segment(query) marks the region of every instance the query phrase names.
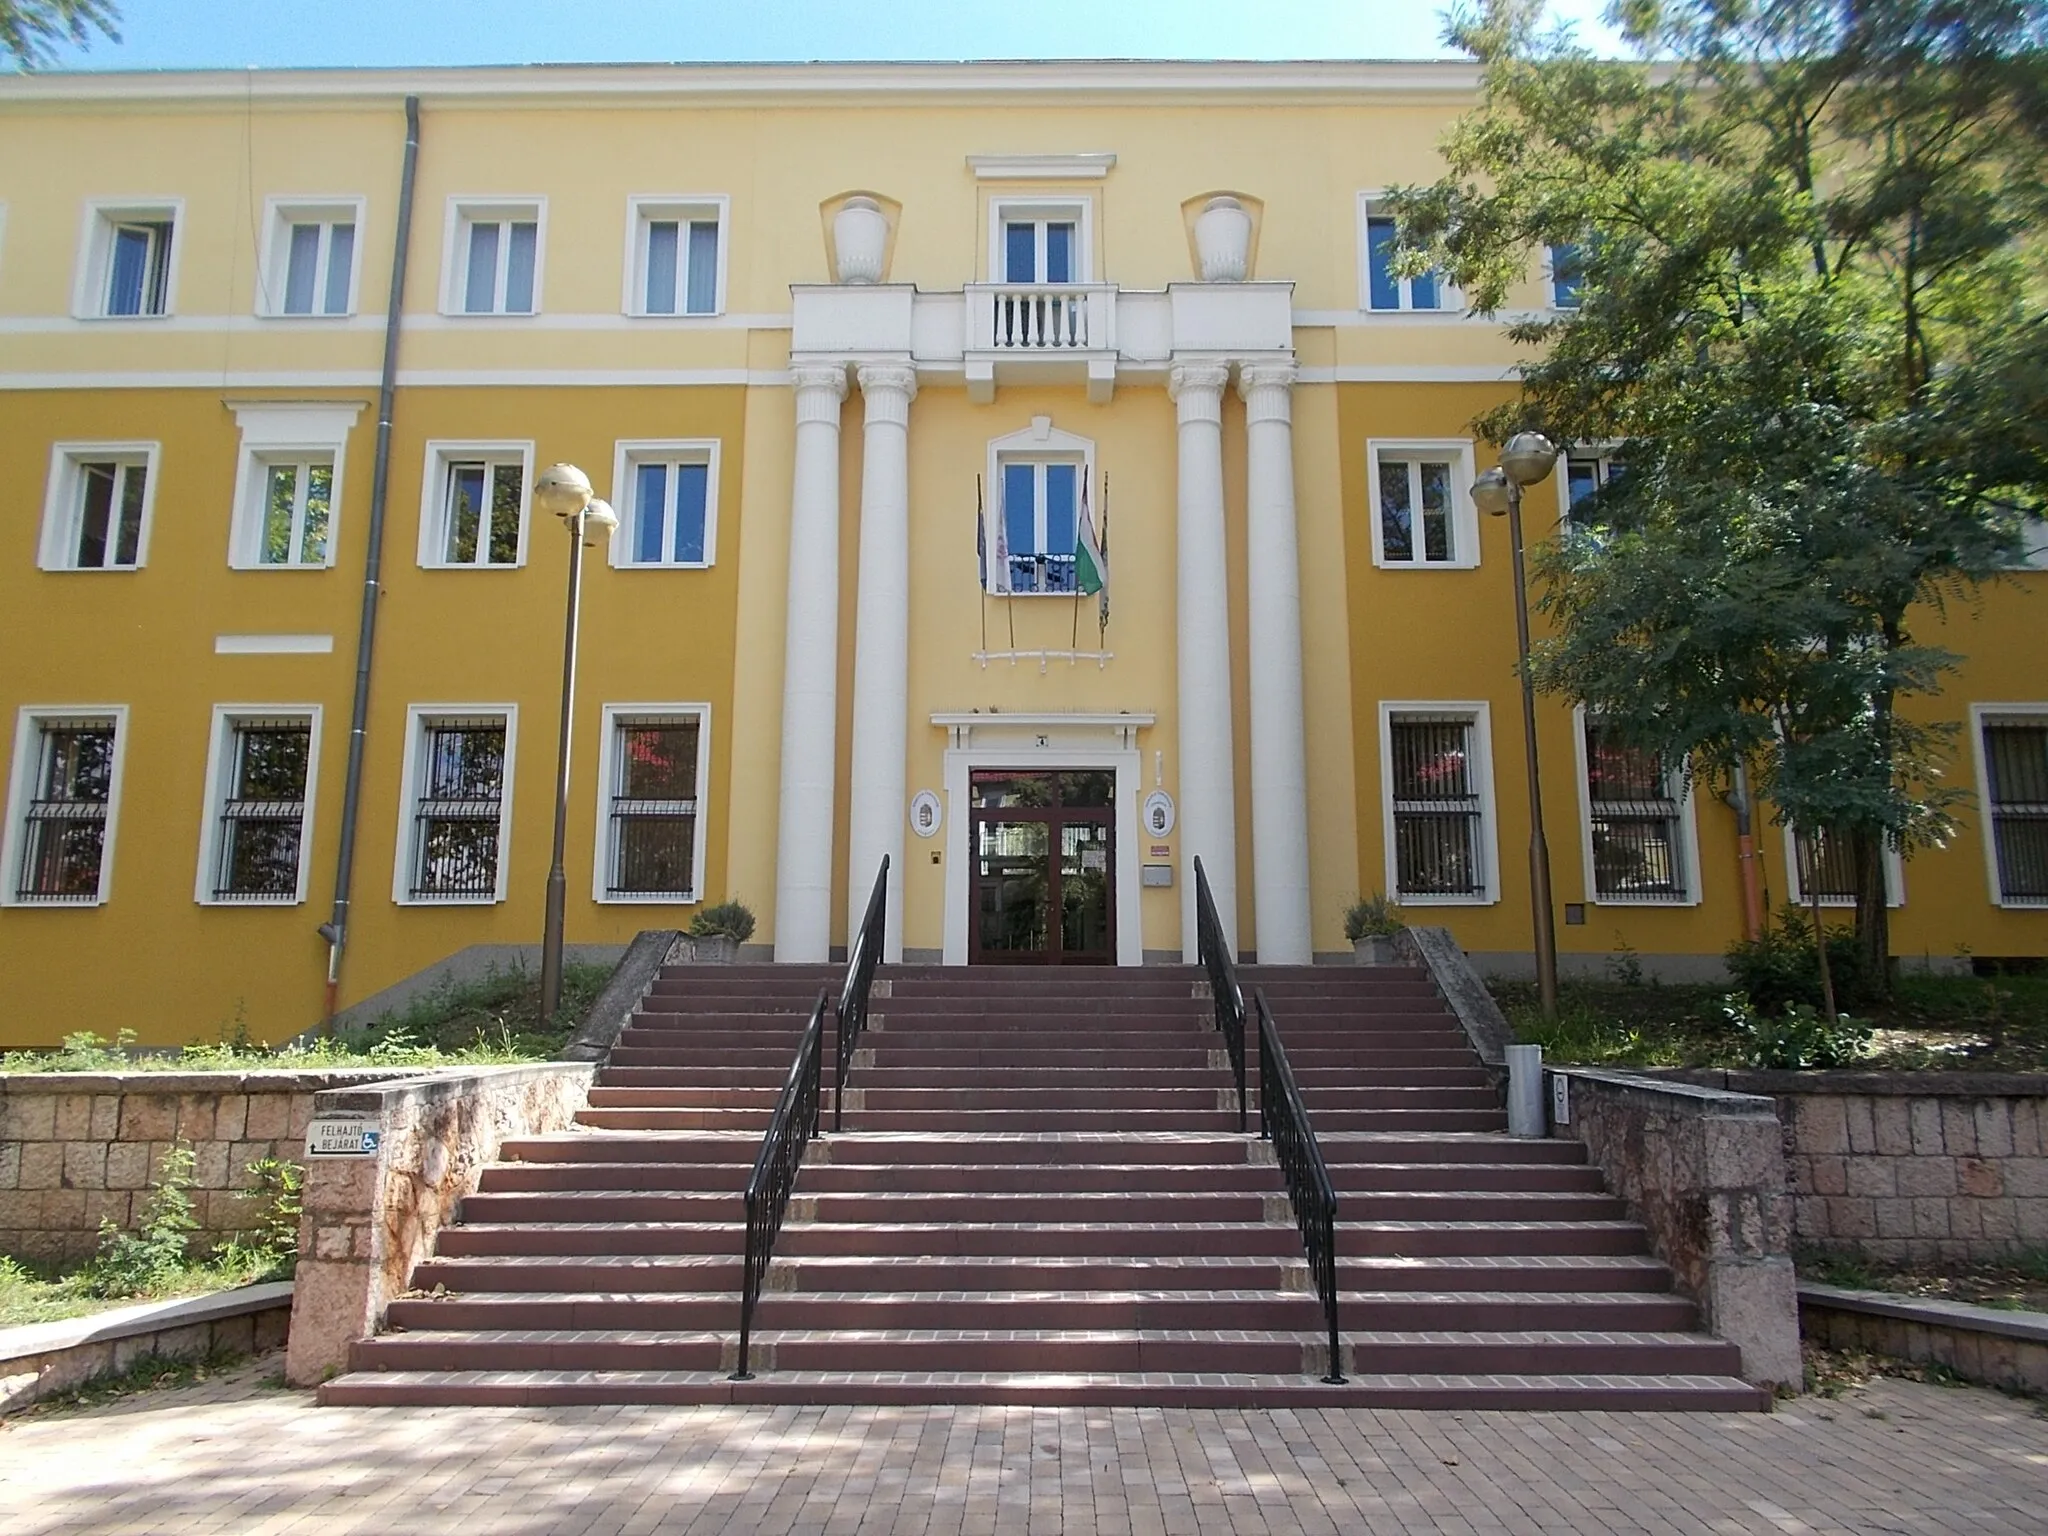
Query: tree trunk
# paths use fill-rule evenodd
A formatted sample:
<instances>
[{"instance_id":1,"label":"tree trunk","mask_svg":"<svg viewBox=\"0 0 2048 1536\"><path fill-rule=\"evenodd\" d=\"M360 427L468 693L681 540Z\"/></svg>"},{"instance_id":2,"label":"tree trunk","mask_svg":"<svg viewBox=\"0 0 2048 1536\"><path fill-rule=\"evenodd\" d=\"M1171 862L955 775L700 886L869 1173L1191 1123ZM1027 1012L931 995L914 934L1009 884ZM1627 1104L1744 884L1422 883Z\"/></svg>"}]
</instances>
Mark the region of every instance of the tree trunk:
<instances>
[{"instance_id":1,"label":"tree trunk","mask_svg":"<svg viewBox=\"0 0 2048 1536\"><path fill-rule=\"evenodd\" d=\"M1889 913L1884 836L1868 829L1857 829L1851 833L1851 847L1856 873L1855 929L1862 977L1874 999L1888 998L1891 991L1889 944Z\"/></svg>"}]
</instances>

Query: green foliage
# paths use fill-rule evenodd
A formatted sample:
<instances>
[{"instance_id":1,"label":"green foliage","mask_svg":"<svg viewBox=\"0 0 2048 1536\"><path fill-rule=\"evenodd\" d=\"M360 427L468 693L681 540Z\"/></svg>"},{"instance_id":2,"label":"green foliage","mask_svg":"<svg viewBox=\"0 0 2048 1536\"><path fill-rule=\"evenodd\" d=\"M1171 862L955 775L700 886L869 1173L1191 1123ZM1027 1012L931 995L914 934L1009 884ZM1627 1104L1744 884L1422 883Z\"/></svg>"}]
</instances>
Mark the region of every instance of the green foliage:
<instances>
[{"instance_id":1,"label":"green foliage","mask_svg":"<svg viewBox=\"0 0 2048 1536\"><path fill-rule=\"evenodd\" d=\"M109 0L0 0L0 61L9 60L30 71L57 62L57 47L66 40L85 48L96 31L117 44L121 39L116 27L119 9Z\"/></svg>"},{"instance_id":2,"label":"green foliage","mask_svg":"<svg viewBox=\"0 0 2048 1536\"><path fill-rule=\"evenodd\" d=\"M288 1274L297 1261L302 1208L303 1168L288 1159L268 1157L245 1164L245 1170L255 1182L250 1194L257 1203L257 1224L245 1246L264 1261L268 1269Z\"/></svg>"},{"instance_id":3,"label":"green foliage","mask_svg":"<svg viewBox=\"0 0 2048 1536\"><path fill-rule=\"evenodd\" d=\"M1871 1024L1840 1014L1832 1022L1811 1006L1789 1002L1777 1015L1760 1011L1740 994L1729 994L1723 1005L1732 1033L1743 1042L1746 1064L1760 1069L1799 1070L1848 1066L1866 1052L1874 1033Z\"/></svg>"},{"instance_id":4,"label":"green foliage","mask_svg":"<svg viewBox=\"0 0 2048 1536\"><path fill-rule=\"evenodd\" d=\"M106 1218L101 1221L99 1250L85 1273L88 1292L99 1297L143 1296L176 1286L188 1270L190 1234L198 1227L191 1200L195 1155L191 1146L180 1140L166 1153L134 1233L125 1231Z\"/></svg>"},{"instance_id":5,"label":"green foliage","mask_svg":"<svg viewBox=\"0 0 2048 1536\"><path fill-rule=\"evenodd\" d=\"M1795 905L1786 905L1758 939L1734 942L1724 952L1724 964L1756 1010L1773 1015L1789 1005L1819 1009L1823 998L1810 913ZM1873 999L1875 993L1853 934L1841 928L1829 928L1827 938L1830 973L1838 1008L1860 1006Z\"/></svg>"},{"instance_id":6,"label":"green foliage","mask_svg":"<svg viewBox=\"0 0 2048 1536\"><path fill-rule=\"evenodd\" d=\"M693 916L688 931L690 936L698 938L729 937L742 944L752 937L756 926L755 916L742 901L730 899L723 902L705 907Z\"/></svg>"},{"instance_id":7,"label":"green foliage","mask_svg":"<svg viewBox=\"0 0 2048 1536\"><path fill-rule=\"evenodd\" d=\"M1346 909L1344 916L1344 934L1353 944L1366 937L1390 937L1404 931L1406 924L1398 905L1377 890L1371 898L1356 901Z\"/></svg>"}]
</instances>

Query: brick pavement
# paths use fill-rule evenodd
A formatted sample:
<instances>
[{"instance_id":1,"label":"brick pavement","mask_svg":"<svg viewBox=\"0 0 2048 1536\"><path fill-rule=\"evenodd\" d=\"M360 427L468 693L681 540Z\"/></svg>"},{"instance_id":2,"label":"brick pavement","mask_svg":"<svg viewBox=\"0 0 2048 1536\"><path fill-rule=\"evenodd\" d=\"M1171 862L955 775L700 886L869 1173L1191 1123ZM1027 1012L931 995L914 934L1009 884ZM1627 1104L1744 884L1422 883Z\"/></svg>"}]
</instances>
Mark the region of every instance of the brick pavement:
<instances>
[{"instance_id":1,"label":"brick pavement","mask_svg":"<svg viewBox=\"0 0 2048 1536\"><path fill-rule=\"evenodd\" d=\"M2041 1532L2048 1529L2048 1417L2033 1405L1985 1391L1882 1380L1836 1401L1802 1399L1771 1415L947 1408L319 1409L308 1395L265 1388L275 1357L199 1387L149 1395L90 1412L17 1419L0 1427L0 1529L14 1536L48 1533L462 1532L464 1536L629 1536L633 1533L814 1533L820 1536L1314 1536L1318 1533L1733 1532Z\"/></svg>"}]
</instances>

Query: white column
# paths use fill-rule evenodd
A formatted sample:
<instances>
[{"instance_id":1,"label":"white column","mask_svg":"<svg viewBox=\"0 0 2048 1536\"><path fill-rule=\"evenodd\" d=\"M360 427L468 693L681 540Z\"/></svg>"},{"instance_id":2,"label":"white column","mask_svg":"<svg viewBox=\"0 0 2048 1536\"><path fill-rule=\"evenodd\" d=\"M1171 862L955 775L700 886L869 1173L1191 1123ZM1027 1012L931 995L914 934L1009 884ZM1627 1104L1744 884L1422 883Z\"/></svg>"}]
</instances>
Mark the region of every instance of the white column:
<instances>
[{"instance_id":1,"label":"white column","mask_svg":"<svg viewBox=\"0 0 2048 1536\"><path fill-rule=\"evenodd\" d=\"M864 910L882 857L891 863L884 959L901 961L906 788L909 565L907 434L910 405L918 389L913 368L894 364L861 366L856 372L865 407L850 780L848 937Z\"/></svg>"},{"instance_id":2,"label":"white column","mask_svg":"<svg viewBox=\"0 0 2048 1536\"><path fill-rule=\"evenodd\" d=\"M1308 965L1312 962L1300 601L1290 391L1298 373L1294 362L1247 364L1240 369L1239 390L1246 404L1248 484L1247 549L1249 707L1254 903L1258 960L1262 964Z\"/></svg>"},{"instance_id":3,"label":"white column","mask_svg":"<svg viewBox=\"0 0 2048 1536\"><path fill-rule=\"evenodd\" d=\"M1177 364L1170 370L1168 391L1178 407L1177 619L1180 815L1182 863L1183 955L1191 963L1199 955L1193 858L1201 857L1223 927L1233 952L1237 945L1235 805L1227 571L1220 419L1222 394L1230 379L1227 365Z\"/></svg>"},{"instance_id":4,"label":"white column","mask_svg":"<svg viewBox=\"0 0 2048 1536\"><path fill-rule=\"evenodd\" d=\"M823 963L829 952L835 766L839 553L840 405L848 389L843 366L799 365L792 369L796 414L786 630L775 924L775 959L780 962Z\"/></svg>"}]
</instances>

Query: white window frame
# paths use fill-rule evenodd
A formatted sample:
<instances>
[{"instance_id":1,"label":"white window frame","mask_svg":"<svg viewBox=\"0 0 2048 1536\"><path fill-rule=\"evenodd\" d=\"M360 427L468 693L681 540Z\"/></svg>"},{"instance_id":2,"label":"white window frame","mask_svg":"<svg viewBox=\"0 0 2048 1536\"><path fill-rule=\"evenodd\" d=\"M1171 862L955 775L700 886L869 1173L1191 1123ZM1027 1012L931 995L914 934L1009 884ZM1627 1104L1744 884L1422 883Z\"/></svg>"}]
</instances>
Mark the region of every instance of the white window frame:
<instances>
[{"instance_id":1,"label":"white window frame","mask_svg":"<svg viewBox=\"0 0 2048 1536\"><path fill-rule=\"evenodd\" d=\"M1372 438L1367 440L1367 488L1373 563L1381 569L1396 571L1440 571L1478 568L1480 561L1479 513L1471 495L1474 478L1474 444L1470 438ZM1405 560L1389 559L1385 552L1382 525L1379 462L1382 453L1395 457L1449 459L1452 465L1450 531L1453 559L1433 562L1419 557L1422 548L1419 470L1410 483L1416 497L1411 521L1418 558Z\"/></svg>"},{"instance_id":2,"label":"white window frame","mask_svg":"<svg viewBox=\"0 0 2048 1536\"><path fill-rule=\"evenodd\" d=\"M147 566L154 507L160 476L161 443L153 441L61 441L52 445L39 546L38 567L44 571L84 574L132 573ZM104 461L144 467L145 477L135 559L131 565L82 566L75 559L83 505L82 465Z\"/></svg>"},{"instance_id":3,"label":"white window frame","mask_svg":"<svg viewBox=\"0 0 2048 1536\"><path fill-rule=\"evenodd\" d=\"M183 197L138 196L88 199L84 205L72 300L72 313L77 319L130 323L153 323L177 314L177 291L186 231ZM161 311L124 315L109 314L108 305L115 231L122 223L159 222L171 225L170 251L164 270L164 302Z\"/></svg>"},{"instance_id":4,"label":"white window frame","mask_svg":"<svg viewBox=\"0 0 2048 1536\"><path fill-rule=\"evenodd\" d=\"M2001 887L1983 727L1987 719L2017 716L2038 718L2048 724L2048 701L2003 703L1999 702L1972 703L1969 715L1980 827L1989 900L1995 908L2023 912L2041 912L2048 909L2048 904L2036 899L2010 899L2005 896Z\"/></svg>"},{"instance_id":5,"label":"white window frame","mask_svg":"<svg viewBox=\"0 0 2048 1536\"><path fill-rule=\"evenodd\" d=\"M1612 441L1571 445L1560 453L1553 473L1556 483L1559 527L1570 526L1572 505L1569 483L1569 464L1573 459L1598 461L1599 484L1603 487L1609 482L1615 462L1625 458L1625 444Z\"/></svg>"},{"instance_id":6,"label":"white window frame","mask_svg":"<svg viewBox=\"0 0 2048 1536\"><path fill-rule=\"evenodd\" d=\"M1666 769L1668 797L1677 803L1678 854L1683 861L1682 890L1679 894L1607 895L1599 894L1592 833L1593 812L1590 788L1590 757L1587 732L1591 717L1583 704L1573 707L1573 731L1582 850L1583 900L1591 905L1623 907L1687 907L1699 905L1702 899L1700 863L1695 801L1690 776L1677 769Z\"/></svg>"},{"instance_id":7,"label":"white window frame","mask_svg":"<svg viewBox=\"0 0 2048 1536\"><path fill-rule=\"evenodd\" d=\"M441 311L444 316L472 321L531 320L542 313L546 258L548 199L543 195L461 195L448 197L445 216ZM532 309L510 313L502 308L511 241L501 240L493 309L473 312L466 308L469 232L473 223L532 222L536 224Z\"/></svg>"},{"instance_id":8,"label":"white window frame","mask_svg":"<svg viewBox=\"0 0 2048 1536\"><path fill-rule=\"evenodd\" d=\"M1094 284L1094 199L1086 194L1015 196L1000 193L988 199L987 281L993 284L1009 285L1005 273L1006 259L1005 225L1010 222L1036 222L1040 227L1038 246L1040 254L1039 269L1043 270L1044 224L1071 220L1076 226L1075 275L1065 284L1034 286L1073 287Z\"/></svg>"},{"instance_id":9,"label":"white window frame","mask_svg":"<svg viewBox=\"0 0 2048 1536\"><path fill-rule=\"evenodd\" d=\"M680 570L709 569L715 564L722 441L715 439L648 439L620 440L616 443L611 503L622 524L609 538L608 559L613 568L639 570ZM632 540L638 509L634 500L637 466L650 462L700 462L707 466L704 549L704 559L698 562L668 560L642 561L631 557ZM669 530L668 546L673 547L673 528Z\"/></svg>"},{"instance_id":10,"label":"white window frame","mask_svg":"<svg viewBox=\"0 0 2048 1536\"><path fill-rule=\"evenodd\" d=\"M2048 571L2048 518L2027 515L2022 518L2022 535L2023 549L2017 560L2009 569L2018 570Z\"/></svg>"},{"instance_id":11,"label":"white window frame","mask_svg":"<svg viewBox=\"0 0 2048 1536\"><path fill-rule=\"evenodd\" d=\"M322 706L316 703L264 704L215 704L212 709L198 864L195 879L195 901L198 905L244 908L301 906L306 900L315 826L316 798L322 734ZM232 748L238 726L251 722L302 718L309 726L307 769L304 789L296 889L289 901L279 897L215 895L222 842L222 817L235 764Z\"/></svg>"},{"instance_id":12,"label":"white window frame","mask_svg":"<svg viewBox=\"0 0 2048 1536\"><path fill-rule=\"evenodd\" d=\"M1387 191L1383 188L1359 191L1356 202L1357 275L1358 308L1363 315L1385 319L1396 316L1428 320L1464 318L1466 308L1463 293L1439 271L1436 278L1440 301L1435 308L1417 308L1413 302L1413 278L1397 278L1400 303L1393 308L1378 308L1372 304L1370 218L1387 216L1376 212L1376 205L1386 197Z\"/></svg>"},{"instance_id":13,"label":"white window frame","mask_svg":"<svg viewBox=\"0 0 2048 1536\"><path fill-rule=\"evenodd\" d=\"M622 311L627 316L661 321L702 322L722 317L726 312L731 206L730 195L710 193L682 193L674 194L631 194L627 201L627 244L624 256ZM649 311L645 300L650 225L663 221L685 224L715 221L717 231L713 308L708 311ZM685 302L688 279L687 239L679 241L677 303Z\"/></svg>"},{"instance_id":14,"label":"white window frame","mask_svg":"<svg viewBox=\"0 0 2048 1536\"><path fill-rule=\"evenodd\" d=\"M1804 889L1802 868L1797 852L1797 842L1793 827L1788 824L1780 827L1782 852L1787 874L1788 901L1803 908L1810 905ZM1896 909L1905 906L1903 858L1897 849L1888 846L1883 850L1887 907ZM1855 904L1853 898L1823 896L1818 904L1825 909L1852 909Z\"/></svg>"},{"instance_id":15,"label":"white window frame","mask_svg":"<svg viewBox=\"0 0 2048 1536\"><path fill-rule=\"evenodd\" d=\"M1500 860L1489 702L1481 700L1380 700L1378 710L1384 890L1403 906L1491 906L1500 901ZM1481 824L1477 837L1478 851L1485 864L1485 891L1478 895L1400 893L1392 777L1392 722L1395 715L1465 715L1472 720L1472 749L1479 761L1473 767L1481 804Z\"/></svg>"},{"instance_id":16,"label":"white window frame","mask_svg":"<svg viewBox=\"0 0 2048 1536\"><path fill-rule=\"evenodd\" d=\"M266 571L325 570L336 563L348 438L364 407L361 403L230 402L241 436L230 528L229 564L232 569ZM326 558L316 562L267 563L260 559L268 491L268 471L273 465L324 461L332 467Z\"/></svg>"},{"instance_id":17,"label":"white window frame","mask_svg":"<svg viewBox=\"0 0 2048 1536\"><path fill-rule=\"evenodd\" d=\"M266 197L256 307L258 317L314 322L344 320L357 314L364 254L367 199L362 196L272 195ZM354 233L345 309L334 313L318 307L306 313L287 313L285 306L291 250L290 229L296 223L318 223L325 229L344 221L353 225ZM324 300L331 234L323 233L315 285L316 301Z\"/></svg>"},{"instance_id":18,"label":"white window frame","mask_svg":"<svg viewBox=\"0 0 2048 1536\"><path fill-rule=\"evenodd\" d=\"M431 908L488 906L504 902L508 883L515 788L518 705L514 703L408 704L401 774L401 793L393 873L393 902L402 907ZM422 748L427 730L439 721L503 717L505 740L494 892L490 895L459 895L416 897L412 895L417 810L422 796Z\"/></svg>"},{"instance_id":19,"label":"white window frame","mask_svg":"<svg viewBox=\"0 0 2048 1536\"><path fill-rule=\"evenodd\" d=\"M99 907L110 901L129 725L129 706L122 704L85 704L81 705L23 705L18 711L7 789L4 835L0 835L0 907L48 909ZM42 900L17 896L26 827L25 818L42 766L41 737L44 724L78 720L110 720L115 734L96 895L90 900Z\"/></svg>"},{"instance_id":20,"label":"white window frame","mask_svg":"<svg viewBox=\"0 0 2048 1536\"><path fill-rule=\"evenodd\" d=\"M1543 248L1542 273L1545 299L1544 308L1555 314L1566 314L1577 313L1582 307L1583 301L1567 304L1558 303L1556 283L1557 279L1556 255L1558 248L1557 243L1546 243ZM1583 289L1584 277L1582 264L1579 283ZM1584 242L1567 242L1583 248Z\"/></svg>"},{"instance_id":21,"label":"white window frame","mask_svg":"<svg viewBox=\"0 0 2048 1536\"><path fill-rule=\"evenodd\" d=\"M426 444L422 488L418 561L422 569L461 571L507 571L523 568L527 561L532 512L531 504L534 469L534 443L530 440L450 440L431 440ZM520 463L522 489L517 559L511 564L451 561L445 558L448 503L446 493L449 468L455 461L482 460L488 463L509 463L515 459Z\"/></svg>"},{"instance_id":22,"label":"white window frame","mask_svg":"<svg viewBox=\"0 0 2048 1536\"><path fill-rule=\"evenodd\" d=\"M996 580L997 533L1003 513L1003 467L1010 462L1069 463L1079 466L1083 496L1092 516L1098 510L1084 492L1096 482L1096 441L1053 427L1049 416L1032 417L1029 427L988 441L987 448L986 493L983 505L984 533L991 582ZM1075 593L1010 592L1005 571L1000 583L983 588L989 594L1025 600L1048 598L1073 601Z\"/></svg>"},{"instance_id":23,"label":"white window frame","mask_svg":"<svg viewBox=\"0 0 2048 1536\"><path fill-rule=\"evenodd\" d=\"M709 702L608 703L602 707L602 775L595 811L592 901L602 905L689 905L705 900L709 813L708 777L711 765L712 706ZM621 781L619 723L624 720L684 718L695 716L699 731L692 868L695 884L688 894L652 893L609 893L609 874L615 854L610 803Z\"/></svg>"}]
</instances>

